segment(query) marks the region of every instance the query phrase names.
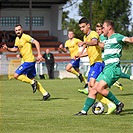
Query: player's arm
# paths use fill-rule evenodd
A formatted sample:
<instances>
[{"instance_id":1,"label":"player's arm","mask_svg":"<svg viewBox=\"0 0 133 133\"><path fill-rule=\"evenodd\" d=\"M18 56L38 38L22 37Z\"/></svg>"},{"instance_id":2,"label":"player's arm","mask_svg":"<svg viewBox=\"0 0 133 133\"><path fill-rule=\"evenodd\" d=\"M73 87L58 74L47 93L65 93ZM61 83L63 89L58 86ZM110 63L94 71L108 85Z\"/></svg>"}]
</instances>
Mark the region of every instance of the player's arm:
<instances>
[{"instance_id":1,"label":"player's arm","mask_svg":"<svg viewBox=\"0 0 133 133\"><path fill-rule=\"evenodd\" d=\"M75 60L79 58L85 57L88 56L87 52L83 52L85 53L80 53L74 57Z\"/></svg>"},{"instance_id":2,"label":"player's arm","mask_svg":"<svg viewBox=\"0 0 133 133\"><path fill-rule=\"evenodd\" d=\"M124 40L124 42L133 43L133 37L126 37Z\"/></svg>"},{"instance_id":3,"label":"player's arm","mask_svg":"<svg viewBox=\"0 0 133 133\"><path fill-rule=\"evenodd\" d=\"M90 46L94 46L98 45L98 40L96 39L92 39L91 41L87 42L88 41L80 42L77 44L80 46L84 46L82 45Z\"/></svg>"},{"instance_id":4,"label":"player's arm","mask_svg":"<svg viewBox=\"0 0 133 133\"><path fill-rule=\"evenodd\" d=\"M65 53L67 52L67 50L64 46L63 48L63 44L60 44L59 47L60 50Z\"/></svg>"},{"instance_id":5,"label":"player's arm","mask_svg":"<svg viewBox=\"0 0 133 133\"><path fill-rule=\"evenodd\" d=\"M98 42L98 46L102 49L104 49L104 43L102 42Z\"/></svg>"},{"instance_id":6,"label":"player's arm","mask_svg":"<svg viewBox=\"0 0 133 133\"><path fill-rule=\"evenodd\" d=\"M81 52L78 53L74 58L75 60L81 57L85 57L87 55L85 53L87 52L84 52L84 51L86 47L86 45L83 45Z\"/></svg>"},{"instance_id":7,"label":"player's arm","mask_svg":"<svg viewBox=\"0 0 133 133\"><path fill-rule=\"evenodd\" d=\"M97 46L98 45L98 41L95 37L95 39L92 39L92 40L88 42L83 42L86 44L84 45L93 46Z\"/></svg>"},{"instance_id":8,"label":"player's arm","mask_svg":"<svg viewBox=\"0 0 133 133\"><path fill-rule=\"evenodd\" d=\"M11 52L17 52L18 51L18 47L16 47L10 48L6 46L8 45L4 44L2 46L3 49L8 51Z\"/></svg>"},{"instance_id":9,"label":"player's arm","mask_svg":"<svg viewBox=\"0 0 133 133\"><path fill-rule=\"evenodd\" d=\"M35 44L37 51L38 56L37 57L37 61L40 61L38 62L43 61L43 59L40 48L40 43L36 40L35 39L31 42L34 44Z\"/></svg>"}]
</instances>

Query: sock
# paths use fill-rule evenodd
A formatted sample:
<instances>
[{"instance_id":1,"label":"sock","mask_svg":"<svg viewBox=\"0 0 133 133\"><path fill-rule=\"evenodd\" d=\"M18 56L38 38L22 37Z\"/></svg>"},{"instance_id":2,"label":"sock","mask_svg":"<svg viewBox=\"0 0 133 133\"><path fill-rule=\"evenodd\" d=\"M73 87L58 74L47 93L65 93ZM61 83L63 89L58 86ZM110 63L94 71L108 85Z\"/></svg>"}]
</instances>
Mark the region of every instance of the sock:
<instances>
[{"instance_id":1,"label":"sock","mask_svg":"<svg viewBox=\"0 0 133 133\"><path fill-rule=\"evenodd\" d=\"M121 78L125 78L130 79L130 75L123 73L121 73Z\"/></svg>"},{"instance_id":2,"label":"sock","mask_svg":"<svg viewBox=\"0 0 133 133\"><path fill-rule=\"evenodd\" d=\"M97 95L97 99L104 104L108 106L111 101L106 98L102 95L98 93Z\"/></svg>"},{"instance_id":3,"label":"sock","mask_svg":"<svg viewBox=\"0 0 133 133\"><path fill-rule=\"evenodd\" d=\"M113 94L113 93L109 91L109 92L106 97L106 98L110 100L114 103L116 104L114 105L118 105L120 102Z\"/></svg>"},{"instance_id":4,"label":"sock","mask_svg":"<svg viewBox=\"0 0 133 133\"><path fill-rule=\"evenodd\" d=\"M20 75L17 79L22 81L28 83L32 84L33 80L32 80L25 75Z\"/></svg>"},{"instance_id":5,"label":"sock","mask_svg":"<svg viewBox=\"0 0 133 133\"><path fill-rule=\"evenodd\" d=\"M42 95L45 96L49 93L47 92Z\"/></svg>"},{"instance_id":6,"label":"sock","mask_svg":"<svg viewBox=\"0 0 133 133\"><path fill-rule=\"evenodd\" d=\"M75 74L75 75L79 76L79 73L73 68L71 68L71 73Z\"/></svg>"},{"instance_id":7,"label":"sock","mask_svg":"<svg viewBox=\"0 0 133 133\"><path fill-rule=\"evenodd\" d=\"M96 99L88 98L88 96L86 100L83 108L82 111L88 112L89 108L94 104L95 100Z\"/></svg>"},{"instance_id":8,"label":"sock","mask_svg":"<svg viewBox=\"0 0 133 133\"><path fill-rule=\"evenodd\" d=\"M44 96L47 92L46 91L38 81L38 89L40 93Z\"/></svg>"},{"instance_id":9,"label":"sock","mask_svg":"<svg viewBox=\"0 0 133 133\"><path fill-rule=\"evenodd\" d=\"M133 75L131 75L130 78L130 80L133 80Z\"/></svg>"},{"instance_id":10,"label":"sock","mask_svg":"<svg viewBox=\"0 0 133 133\"><path fill-rule=\"evenodd\" d=\"M87 84L87 81L85 77L83 76L85 75L82 75L84 83Z\"/></svg>"}]
</instances>

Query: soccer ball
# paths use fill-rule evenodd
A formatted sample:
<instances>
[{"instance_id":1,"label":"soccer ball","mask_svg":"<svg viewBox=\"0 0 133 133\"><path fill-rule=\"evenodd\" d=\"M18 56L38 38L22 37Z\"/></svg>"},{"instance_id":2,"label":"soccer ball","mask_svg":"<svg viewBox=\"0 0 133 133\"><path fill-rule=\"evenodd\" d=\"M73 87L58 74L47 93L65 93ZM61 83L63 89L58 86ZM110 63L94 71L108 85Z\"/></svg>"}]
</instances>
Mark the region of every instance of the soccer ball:
<instances>
[{"instance_id":1,"label":"soccer ball","mask_svg":"<svg viewBox=\"0 0 133 133\"><path fill-rule=\"evenodd\" d=\"M95 115L99 115L103 113L104 111L104 107L102 103L100 102L95 102L92 106L92 111Z\"/></svg>"}]
</instances>

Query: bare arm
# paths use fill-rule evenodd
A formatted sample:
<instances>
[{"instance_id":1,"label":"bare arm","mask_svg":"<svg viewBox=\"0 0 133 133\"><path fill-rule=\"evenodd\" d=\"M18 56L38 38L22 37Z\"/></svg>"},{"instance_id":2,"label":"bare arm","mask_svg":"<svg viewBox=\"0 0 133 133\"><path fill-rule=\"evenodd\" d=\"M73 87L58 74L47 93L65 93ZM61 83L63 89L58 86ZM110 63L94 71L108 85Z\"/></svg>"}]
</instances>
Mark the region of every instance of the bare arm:
<instances>
[{"instance_id":1,"label":"bare arm","mask_svg":"<svg viewBox=\"0 0 133 133\"><path fill-rule=\"evenodd\" d=\"M67 49L63 47L63 44L60 44L59 49L65 53L67 52Z\"/></svg>"},{"instance_id":2,"label":"bare arm","mask_svg":"<svg viewBox=\"0 0 133 133\"><path fill-rule=\"evenodd\" d=\"M11 52L17 52L18 50L19 49L15 47L11 48L7 47L6 43L5 45L4 43L2 46L3 49L8 51Z\"/></svg>"},{"instance_id":3,"label":"bare arm","mask_svg":"<svg viewBox=\"0 0 133 133\"><path fill-rule=\"evenodd\" d=\"M85 42L79 42L78 45L81 46L85 45L88 46L94 46L98 45L98 43L97 39L94 39L88 42L83 41Z\"/></svg>"},{"instance_id":4,"label":"bare arm","mask_svg":"<svg viewBox=\"0 0 133 133\"><path fill-rule=\"evenodd\" d=\"M124 39L124 42L133 43L133 37L128 37Z\"/></svg>"},{"instance_id":5,"label":"bare arm","mask_svg":"<svg viewBox=\"0 0 133 133\"><path fill-rule=\"evenodd\" d=\"M40 48L40 43L36 40L34 38L33 44L35 44L37 51L38 56L37 57L37 61L39 62L43 60L43 59Z\"/></svg>"},{"instance_id":6,"label":"bare arm","mask_svg":"<svg viewBox=\"0 0 133 133\"><path fill-rule=\"evenodd\" d=\"M104 49L104 43L102 42L98 42L98 46L102 49Z\"/></svg>"}]
</instances>

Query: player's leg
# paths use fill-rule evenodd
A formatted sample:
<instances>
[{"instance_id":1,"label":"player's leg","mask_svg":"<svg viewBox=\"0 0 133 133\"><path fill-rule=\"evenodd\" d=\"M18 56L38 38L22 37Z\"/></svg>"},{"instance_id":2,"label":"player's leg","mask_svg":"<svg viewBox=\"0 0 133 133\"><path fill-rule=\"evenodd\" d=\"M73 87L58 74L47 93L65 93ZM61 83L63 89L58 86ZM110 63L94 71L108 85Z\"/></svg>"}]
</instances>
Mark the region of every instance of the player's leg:
<instances>
[{"instance_id":1,"label":"player's leg","mask_svg":"<svg viewBox=\"0 0 133 133\"><path fill-rule=\"evenodd\" d=\"M48 99L50 96L50 95L44 88L41 84L42 83L40 83L37 81L36 80L37 84L37 88L39 92L43 95L43 99L44 101ZM29 72L28 71L27 76L31 79L33 79L36 75L36 70L34 65Z\"/></svg>"},{"instance_id":2,"label":"player's leg","mask_svg":"<svg viewBox=\"0 0 133 133\"><path fill-rule=\"evenodd\" d=\"M84 75L81 74L79 69L79 65L75 66L76 68L75 69L79 74L78 78L79 76L79 80L80 78L82 83L82 79L85 84L85 87L84 88L88 87L88 84L86 78L85 79Z\"/></svg>"},{"instance_id":3,"label":"player's leg","mask_svg":"<svg viewBox=\"0 0 133 133\"><path fill-rule=\"evenodd\" d=\"M73 67L71 63L70 63L66 66L66 70L71 73L72 73L77 76L79 76L79 74Z\"/></svg>"},{"instance_id":4,"label":"player's leg","mask_svg":"<svg viewBox=\"0 0 133 133\"><path fill-rule=\"evenodd\" d=\"M117 81L112 85L118 88L122 91L124 90L124 89L122 85L122 84Z\"/></svg>"},{"instance_id":5,"label":"player's leg","mask_svg":"<svg viewBox=\"0 0 133 133\"><path fill-rule=\"evenodd\" d=\"M78 89L79 92L83 93L88 95L88 87L89 86L90 87L92 87L94 84L96 80L96 79L103 69L103 63L99 62L98 62L94 63L94 64L90 66L90 69L88 73L88 79L87 77L88 86L87 87L84 89Z\"/></svg>"},{"instance_id":6,"label":"player's leg","mask_svg":"<svg viewBox=\"0 0 133 133\"><path fill-rule=\"evenodd\" d=\"M98 93L102 94L103 95L108 99L114 103L115 103L116 107L116 114L118 114L122 112L122 108L124 107L124 104L117 99L114 95L112 95L114 94L105 88L107 87L102 85L107 83L106 82L102 80L98 83L97 88ZM103 86L103 87L102 88L102 86Z\"/></svg>"},{"instance_id":7,"label":"player's leg","mask_svg":"<svg viewBox=\"0 0 133 133\"><path fill-rule=\"evenodd\" d=\"M33 79L29 79L31 78L27 77L28 72L32 69L33 69L34 66L35 68L35 62L27 63L29 62L24 62L24 63L20 65L16 71L15 70L14 77L15 79L20 80L23 82L30 83L33 89L33 93L36 91L37 87L37 82ZM36 75L36 74L37 73L33 74Z\"/></svg>"},{"instance_id":8,"label":"player's leg","mask_svg":"<svg viewBox=\"0 0 133 133\"><path fill-rule=\"evenodd\" d=\"M80 116L85 115L87 115L87 113L90 107L94 104L96 97L97 91L95 89L91 88L89 88L89 92L88 97L87 97L83 107L81 111L74 115Z\"/></svg>"},{"instance_id":9,"label":"player's leg","mask_svg":"<svg viewBox=\"0 0 133 133\"><path fill-rule=\"evenodd\" d=\"M90 91L91 89L92 93L94 92L92 91L94 85L96 81L96 79L101 72L102 72L103 68L103 64L99 62L96 63L90 67L90 70L88 74L88 83L89 89ZM108 106L108 110L107 114L111 114L115 109L116 108L115 104L110 101L106 98L99 94L98 93L97 99L103 103ZM87 89L82 90L83 93L88 94L88 93ZM82 92L79 90L78 90L78 91ZM88 100L85 101L88 102ZM87 103L86 103L87 105L89 104ZM92 95L91 93L90 95ZM89 106L88 107L89 109Z\"/></svg>"},{"instance_id":10,"label":"player's leg","mask_svg":"<svg viewBox=\"0 0 133 133\"><path fill-rule=\"evenodd\" d=\"M119 78L121 73L121 70L119 66L115 64L111 64L113 65L106 66L106 68L102 71L104 72L101 72L97 79L98 83L99 82L96 87L98 93L102 94L104 96L108 99L112 101L114 104L115 102L116 108L116 114L119 114L122 110L122 109L124 106L124 104L119 101L110 91L106 89L108 87L109 85L109 87L113 85L115 81L116 82Z\"/></svg>"},{"instance_id":11,"label":"player's leg","mask_svg":"<svg viewBox=\"0 0 133 133\"><path fill-rule=\"evenodd\" d=\"M31 62L33 63L24 63L16 70L14 74L14 78L23 82L30 83L33 89L33 93L37 92L36 91L37 88L40 92L41 92L43 96L47 96L45 95L50 93L47 93L43 87L42 87L40 83L37 82L34 78L36 75L35 62Z\"/></svg>"},{"instance_id":12,"label":"player's leg","mask_svg":"<svg viewBox=\"0 0 133 133\"><path fill-rule=\"evenodd\" d=\"M79 77L81 83L83 81L82 74L75 70L77 69L74 69L79 67L79 65L80 59L77 60L71 59L70 63L66 66L66 70L69 72L74 74L78 77Z\"/></svg>"},{"instance_id":13,"label":"player's leg","mask_svg":"<svg viewBox=\"0 0 133 133\"><path fill-rule=\"evenodd\" d=\"M102 95L98 93L97 95L97 99L104 104L108 106L108 110L106 114L110 114L116 109L116 105L112 102L106 98Z\"/></svg>"},{"instance_id":14,"label":"player's leg","mask_svg":"<svg viewBox=\"0 0 133 133\"><path fill-rule=\"evenodd\" d=\"M37 88L39 92L43 95L43 99L44 101L48 99L50 96L50 95L44 88L41 84L41 83L37 81L38 88L37 86Z\"/></svg>"},{"instance_id":15,"label":"player's leg","mask_svg":"<svg viewBox=\"0 0 133 133\"><path fill-rule=\"evenodd\" d=\"M121 78L125 78L131 80L133 80L133 75L126 74L122 72L121 75L120 79Z\"/></svg>"}]
</instances>

